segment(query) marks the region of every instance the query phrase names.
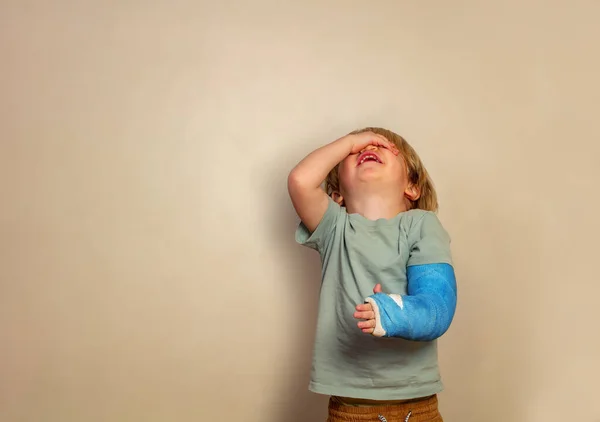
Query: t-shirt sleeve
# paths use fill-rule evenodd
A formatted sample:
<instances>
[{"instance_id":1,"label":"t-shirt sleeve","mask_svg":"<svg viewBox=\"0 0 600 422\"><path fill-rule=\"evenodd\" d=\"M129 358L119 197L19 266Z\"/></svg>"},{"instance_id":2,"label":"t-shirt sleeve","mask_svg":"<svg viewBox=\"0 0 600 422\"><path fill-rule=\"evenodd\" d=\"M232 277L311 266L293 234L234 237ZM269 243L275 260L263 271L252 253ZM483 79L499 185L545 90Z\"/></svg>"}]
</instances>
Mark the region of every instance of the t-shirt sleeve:
<instances>
[{"instance_id":1,"label":"t-shirt sleeve","mask_svg":"<svg viewBox=\"0 0 600 422\"><path fill-rule=\"evenodd\" d=\"M295 240L300 244L316 250L320 252L323 252L333 236L335 228L340 216L343 211L341 207L329 196L327 210L315 230L311 233L305 225L301 221L298 226L295 235Z\"/></svg>"},{"instance_id":2,"label":"t-shirt sleeve","mask_svg":"<svg viewBox=\"0 0 600 422\"><path fill-rule=\"evenodd\" d=\"M426 212L411 229L410 236L410 252L407 266L441 263L452 264L452 259L450 247L450 237L444 228L436 215L432 212Z\"/></svg>"}]
</instances>

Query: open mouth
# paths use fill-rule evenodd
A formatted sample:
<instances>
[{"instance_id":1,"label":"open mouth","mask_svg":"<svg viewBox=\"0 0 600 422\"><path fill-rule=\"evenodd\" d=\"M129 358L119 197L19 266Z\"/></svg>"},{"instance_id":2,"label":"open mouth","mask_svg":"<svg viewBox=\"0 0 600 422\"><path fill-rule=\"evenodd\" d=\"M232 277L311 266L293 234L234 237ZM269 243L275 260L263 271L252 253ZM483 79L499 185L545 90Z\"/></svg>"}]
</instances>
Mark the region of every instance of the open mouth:
<instances>
[{"instance_id":1,"label":"open mouth","mask_svg":"<svg viewBox=\"0 0 600 422\"><path fill-rule=\"evenodd\" d=\"M363 153L358 157L357 162L357 166L359 166L362 164L366 162L375 162L381 164L382 164L382 161L376 153L369 151Z\"/></svg>"}]
</instances>

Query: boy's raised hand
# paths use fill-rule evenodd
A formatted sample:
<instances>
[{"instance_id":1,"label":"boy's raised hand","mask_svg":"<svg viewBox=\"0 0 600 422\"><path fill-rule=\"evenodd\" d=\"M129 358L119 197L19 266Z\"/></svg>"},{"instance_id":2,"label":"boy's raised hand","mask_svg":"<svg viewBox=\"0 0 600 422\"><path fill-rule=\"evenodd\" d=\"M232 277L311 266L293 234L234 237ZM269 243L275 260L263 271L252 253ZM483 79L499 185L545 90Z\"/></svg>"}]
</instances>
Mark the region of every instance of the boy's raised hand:
<instances>
[{"instance_id":1,"label":"boy's raised hand","mask_svg":"<svg viewBox=\"0 0 600 422\"><path fill-rule=\"evenodd\" d=\"M372 334L374 330L375 326L375 314L372 307L371 303L364 303L356 306L356 312L353 314L354 318L361 320L357 324L360 329L365 333ZM373 293L381 293L382 291L381 284L377 283L373 290Z\"/></svg>"},{"instance_id":2,"label":"boy's raised hand","mask_svg":"<svg viewBox=\"0 0 600 422\"><path fill-rule=\"evenodd\" d=\"M305 225L309 232L313 232L319 224L328 208L329 202L327 193L323 190L321 185L331 170L351 154L357 154L371 145L391 151L395 155L399 154L397 147L383 136L370 132L347 135L312 152L293 168L288 177L288 190L294 207L303 224Z\"/></svg>"},{"instance_id":3,"label":"boy's raised hand","mask_svg":"<svg viewBox=\"0 0 600 422\"><path fill-rule=\"evenodd\" d=\"M360 152L364 149L370 145L373 145L380 148L384 148L390 150L394 155L398 155L399 151L395 144L391 142L381 135L370 132L361 132L363 133L353 134L348 136L352 143L351 154L355 154Z\"/></svg>"}]
</instances>

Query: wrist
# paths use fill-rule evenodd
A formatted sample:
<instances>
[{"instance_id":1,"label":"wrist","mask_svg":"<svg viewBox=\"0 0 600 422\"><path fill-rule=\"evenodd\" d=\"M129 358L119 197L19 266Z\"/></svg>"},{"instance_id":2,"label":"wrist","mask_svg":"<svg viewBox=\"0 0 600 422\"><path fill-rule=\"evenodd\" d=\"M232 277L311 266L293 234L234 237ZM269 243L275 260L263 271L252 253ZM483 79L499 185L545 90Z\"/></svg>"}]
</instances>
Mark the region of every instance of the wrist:
<instances>
[{"instance_id":1,"label":"wrist","mask_svg":"<svg viewBox=\"0 0 600 422\"><path fill-rule=\"evenodd\" d=\"M342 137L336 140L335 143L339 143L341 145L346 149L348 153L347 155L349 155L352 150L354 146L355 140L355 135L350 134Z\"/></svg>"}]
</instances>

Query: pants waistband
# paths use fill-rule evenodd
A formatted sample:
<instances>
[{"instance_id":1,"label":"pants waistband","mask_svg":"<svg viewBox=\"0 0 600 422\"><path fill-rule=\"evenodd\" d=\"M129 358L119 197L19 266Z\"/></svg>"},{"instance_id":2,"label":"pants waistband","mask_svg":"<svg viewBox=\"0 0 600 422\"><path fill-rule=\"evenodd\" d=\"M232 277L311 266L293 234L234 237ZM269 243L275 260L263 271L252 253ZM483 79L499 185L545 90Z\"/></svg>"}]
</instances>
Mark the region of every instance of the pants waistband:
<instances>
[{"instance_id":1,"label":"pants waistband","mask_svg":"<svg viewBox=\"0 0 600 422\"><path fill-rule=\"evenodd\" d=\"M440 414L439 416L437 394L425 398L408 401L396 404L391 404L367 406L355 406L342 404L339 401L332 397L329 402L329 415L328 422L355 422L388 421L386 422L399 421L417 422L424 421L442 421Z\"/></svg>"}]
</instances>

